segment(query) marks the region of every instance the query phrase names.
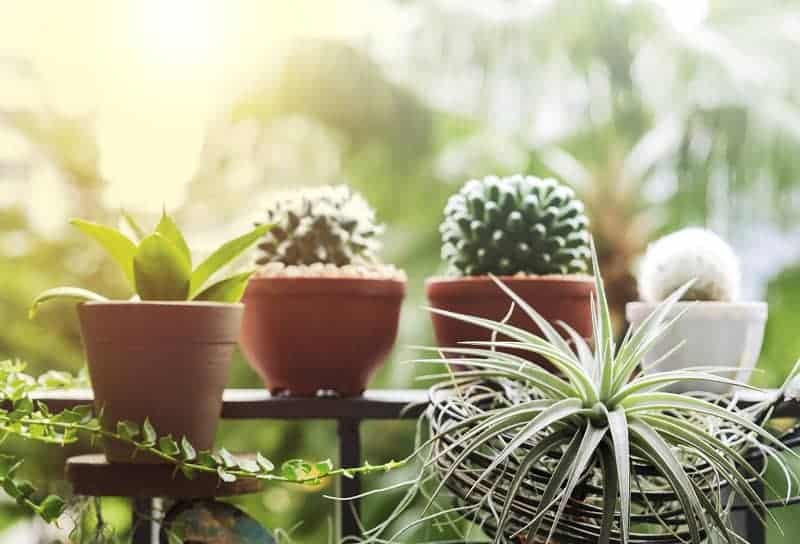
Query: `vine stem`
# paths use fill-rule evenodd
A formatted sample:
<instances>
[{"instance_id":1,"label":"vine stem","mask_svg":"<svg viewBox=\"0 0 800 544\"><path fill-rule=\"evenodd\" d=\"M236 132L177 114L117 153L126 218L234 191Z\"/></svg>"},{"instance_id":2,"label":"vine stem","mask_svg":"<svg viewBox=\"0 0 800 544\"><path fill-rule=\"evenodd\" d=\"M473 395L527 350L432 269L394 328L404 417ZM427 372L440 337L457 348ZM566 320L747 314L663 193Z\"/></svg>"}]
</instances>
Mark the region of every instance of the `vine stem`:
<instances>
[{"instance_id":1,"label":"vine stem","mask_svg":"<svg viewBox=\"0 0 800 544\"><path fill-rule=\"evenodd\" d=\"M174 465L196 471L217 474L217 468L193 462L178 456L172 455L162 451L153 444L139 441L93 425L67 422L60 422L47 419L25 418L12 419L6 415L0 415L0 422L27 425L39 425L43 427L81 432L100 437L118 440L144 452L152 454ZM413 454L398 461L393 460L379 465L365 465L357 467L335 469L318 476L295 479L266 472L251 472L244 470L232 468L224 468L225 472L239 478L253 478L261 480L298 484L315 484L324 478L339 476L352 477L356 475L380 472L386 472L406 465L413 458ZM1 430L10 434L52 443L56 442L65 445L68 441L49 440L45 437L33 437L29 434L17 429L3 425Z\"/></svg>"}]
</instances>

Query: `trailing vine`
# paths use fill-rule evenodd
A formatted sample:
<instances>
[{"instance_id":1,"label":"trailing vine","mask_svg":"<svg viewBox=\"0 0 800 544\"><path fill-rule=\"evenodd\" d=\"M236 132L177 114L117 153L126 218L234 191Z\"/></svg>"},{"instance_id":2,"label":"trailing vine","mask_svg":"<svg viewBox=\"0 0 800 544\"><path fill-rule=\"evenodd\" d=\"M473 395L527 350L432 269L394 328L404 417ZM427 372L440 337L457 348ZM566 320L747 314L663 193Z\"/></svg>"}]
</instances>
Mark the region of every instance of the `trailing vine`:
<instances>
[{"instance_id":1,"label":"trailing vine","mask_svg":"<svg viewBox=\"0 0 800 544\"><path fill-rule=\"evenodd\" d=\"M75 443L81 436L88 437L93 445L100 439L119 441L133 447L134 456L140 453L155 456L175 467L175 476L179 470L189 480L201 473L215 474L222 482L232 482L244 478L286 483L315 485L325 478L342 476L351 478L355 475L388 471L406 464L409 458L377 465L366 464L357 467L335 468L330 460L315 462L298 459L287 460L278 468L266 457L258 452L254 458L238 458L224 448L213 451L197 451L185 437L160 436L148 419L142 425L129 421L119 421L113 431L102 427L101 418L90 405L81 405L53 413L44 402L33 398L33 393L45 390L75 387L83 384L82 379L63 372L50 371L37 378L25 373L25 362L5 360L0 362L0 442L11 435L28 440L59 446ZM0 485L11 498L49 522L57 520L65 511L66 501L57 495L41 496L32 483L14 477L24 461L11 455L0 454Z\"/></svg>"}]
</instances>

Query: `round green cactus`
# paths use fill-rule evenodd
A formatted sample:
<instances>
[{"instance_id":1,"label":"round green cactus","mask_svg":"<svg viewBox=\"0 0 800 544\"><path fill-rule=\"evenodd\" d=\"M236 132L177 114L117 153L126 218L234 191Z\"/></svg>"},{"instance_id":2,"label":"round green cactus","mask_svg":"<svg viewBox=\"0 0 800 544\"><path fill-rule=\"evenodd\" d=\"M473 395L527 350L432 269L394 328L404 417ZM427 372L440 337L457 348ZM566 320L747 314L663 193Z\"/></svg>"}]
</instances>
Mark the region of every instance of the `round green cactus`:
<instances>
[{"instance_id":1,"label":"round green cactus","mask_svg":"<svg viewBox=\"0 0 800 544\"><path fill-rule=\"evenodd\" d=\"M273 200L266 212L266 223L274 225L259 245L260 254L256 261L260 265L277 262L288 266L320 263L340 266L378 262L376 254L381 244L376 238L384 228L376 223L374 211L362 196L344 185L305 189Z\"/></svg>"},{"instance_id":2,"label":"round green cactus","mask_svg":"<svg viewBox=\"0 0 800 544\"><path fill-rule=\"evenodd\" d=\"M442 256L453 272L467 276L490 274L502 275L527 274L571 274L587 272L590 239L587 227L588 223L582 202L576 198L572 189L552 179L516 175L504 178L492 176L479 180L469 180L461 190L450 198L445 209L445 218L440 228L443 243Z\"/></svg>"}]
</instances>

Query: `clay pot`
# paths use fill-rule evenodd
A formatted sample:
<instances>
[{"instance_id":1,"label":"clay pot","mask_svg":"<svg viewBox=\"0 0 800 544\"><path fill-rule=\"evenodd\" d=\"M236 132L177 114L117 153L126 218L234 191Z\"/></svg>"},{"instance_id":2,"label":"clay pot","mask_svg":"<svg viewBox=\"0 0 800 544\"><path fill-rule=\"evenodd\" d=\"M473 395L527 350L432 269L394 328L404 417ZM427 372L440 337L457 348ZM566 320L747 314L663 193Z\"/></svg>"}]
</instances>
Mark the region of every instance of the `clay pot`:
<instances>
[{"instance_id":1,"label":"clay pot","mask_svg":"<svg viewBox=\"0 0 800 544\"><path fill-rule=\"evenodd\" d=\"M118 420L129 420L142 424L148 417L160 436L171 434L177 441L184 435L198 451L212 448L222 405L222 394L227 381L229 368L239 335L243 308L241 304L227 304L208 302L87 302L78 307L81 329L97 410L102 409L102 425L108 429L115 429ZM158 463L157 458L139 454L132 458L132 450L124 443L106 440L105 449L109 462Z\"/></svg>"},{"instance_id":2,"label":"clay pot","mask_svg":"<svg viewBox=\"0 0 800 544\"><path fill-rule=\"evenodd\" d=\"M521 297L554 326L557 321L563 321L571 326L584 338L592 338L591 294L594 290L594 280L589 276L564 276L499 277L505 284ZM434 308L500 321L506 316L513 301L487 276L450 278L429 278L425 284L430 305ZM438 344L443 347L455 347L465 341L487 341L491 339L491 332L482 327L432 313L431 315ZM541 336L540 328L517 306L508 323ZM531 360L537 356L529 352L502 349ZM560 328L556 327L566 339L567 335ZM500 340L509 340L501 335ZM537 362L542 363L542 359L536 358Z\"/></svg>"},{"instance_id":3,"label":"clay pot","mask_svg":"<svg viewBox=\"0 0 800 544\"><path fill-rule=\"evenodd\" d=\"M321 391L332 391L341 396L356 396L364 391L369 380L391 350L396 338L401 306L405 291L405 282L391 279L301 277L251 278L243 298L245 309L241 344L250 364L261 375L271 392L307 396L314 395Z\"/></svg>"}]
</instances>

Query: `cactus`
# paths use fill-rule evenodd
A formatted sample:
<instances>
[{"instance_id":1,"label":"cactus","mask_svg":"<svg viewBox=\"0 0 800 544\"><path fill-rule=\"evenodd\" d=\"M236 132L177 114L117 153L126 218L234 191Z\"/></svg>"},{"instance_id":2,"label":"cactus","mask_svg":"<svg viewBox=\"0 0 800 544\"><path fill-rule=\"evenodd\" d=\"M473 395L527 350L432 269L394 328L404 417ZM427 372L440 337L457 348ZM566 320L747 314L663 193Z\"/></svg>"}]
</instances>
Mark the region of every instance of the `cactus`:
<instances>
[{"instance_id":1,"label":"cactus","mask_svg":"<svg viewBox=\"0 0 800 544\"><path fill-rule=\"evenodd\" d=\"M271 263L281 263L287 266L310 265L316 263L331 264L338 266L375 263L378 259L376 253L380 248L380 243L376 238L384 228L376 223L374 211L362 196L344 185L336 185L305 189L274 200L266 211L266 223L274 225L259 245L260 253L256 261L260 265Z\"/></svg>"},{"instance_id":2,"label":"cactus","mask_svg":"<svg viewBox=\"0 0 800 544\"><path fill-rule=\"evenodd\" d=\"M694 283L684 296L682 300L733 301L738 299L740 286L740 268L738 259L731 247L721 238L709 230L697 228L687 228L667 235L649 245L641 264L638 281L640 296L647 302L663 301L671 292L694 278Z\"/></svg>"},{"instance_id":3,"label":"cactus","mask_svg":"<svg viewBox=\"0 0 800 544\"><path fill-rule=\"evenodd\" d=\"M445 218L440 228L442 239L442 257L449 265L452 272L470 276L493 273L498 275L531 274L570 274L587 272L590 239L583 205L570 188L552 179L517 175L503 178L493 176L468 181L461 190L450 198L445 209Z\"/></svg>"}]
</instances>

